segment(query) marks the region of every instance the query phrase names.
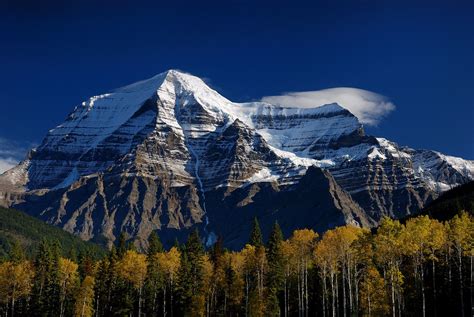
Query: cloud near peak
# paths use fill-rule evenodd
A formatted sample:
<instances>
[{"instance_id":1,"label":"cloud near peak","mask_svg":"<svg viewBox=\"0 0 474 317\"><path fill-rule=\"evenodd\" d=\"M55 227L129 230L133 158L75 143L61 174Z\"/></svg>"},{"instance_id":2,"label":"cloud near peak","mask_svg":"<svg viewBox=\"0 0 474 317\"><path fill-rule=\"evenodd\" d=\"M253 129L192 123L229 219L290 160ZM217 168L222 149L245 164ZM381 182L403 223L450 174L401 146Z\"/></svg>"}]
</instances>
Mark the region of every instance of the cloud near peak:
<instances>
[{"instance_id":1,"label":"cloud near peak","mask_svg":"<svg viewBox=\"0 0 474 317\"><path fill-rule=\"evenodd\" d=\"M369 91L361 89L344 87L313 91L295 92L291 92L276 96L268 96L261 98L262 101L283 106L292 107L301 107L305 108L318 107L326 104L337 103L341 106L347 109L357 117L362 123L374 126L378 125L380 121L395 109L395 105L385 96Z\"/></svg>"},{"instance_id":2,"label":"cloud near peak","mask_svg":"<svg viewBox=\"0 0 474 317\"><path fill-rule=\"evenodd\" d=\"M10 140L0 137L0 174L6 171L15 166L23 159L24 159L29 148L33 146L31 143L25 144Z\"/></svg>"}]
</instances>

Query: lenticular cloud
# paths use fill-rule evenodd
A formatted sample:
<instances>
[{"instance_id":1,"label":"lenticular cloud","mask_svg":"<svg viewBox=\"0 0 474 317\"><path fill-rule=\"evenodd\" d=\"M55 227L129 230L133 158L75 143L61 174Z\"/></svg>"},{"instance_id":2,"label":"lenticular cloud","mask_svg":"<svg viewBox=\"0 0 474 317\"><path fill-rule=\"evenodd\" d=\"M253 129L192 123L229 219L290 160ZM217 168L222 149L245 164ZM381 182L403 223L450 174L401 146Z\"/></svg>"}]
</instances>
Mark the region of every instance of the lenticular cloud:
<instances>
[{"instance_id":1,"label":"lenticular cloud","mask_svg":"<svg viewBox=\"0 0 474 317\"><path fill-rule=\"evenodd\" d=\"M267 96L262 98L262 101L289 107L318 107L325 104L336 103L352 112L364 124L375 126L386 116L395 109L395 105L384 96L370 91L354 88L341 87L314 91L292 92L277 96Z\"/></svg>"}]
</instances>

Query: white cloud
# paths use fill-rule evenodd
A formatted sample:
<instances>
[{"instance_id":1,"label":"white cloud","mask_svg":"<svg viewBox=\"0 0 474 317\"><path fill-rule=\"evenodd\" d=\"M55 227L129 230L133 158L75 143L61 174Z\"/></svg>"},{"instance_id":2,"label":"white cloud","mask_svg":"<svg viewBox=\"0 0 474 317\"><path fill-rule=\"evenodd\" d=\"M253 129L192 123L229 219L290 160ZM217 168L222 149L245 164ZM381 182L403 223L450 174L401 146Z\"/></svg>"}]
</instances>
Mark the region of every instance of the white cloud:
<instances>
[{"instance_id":1,"label":"white cloud","mask_svg":"<svg viewBox=\"0 0 474 317\"><path fill-rule=\"evenodd\" d=\"M21 144L18 142L8 140L0 137L0 174L11 168L15 166L23 159L24 159L29 148L32 147L32 144Z\"/></svg>"},{"instance_id":2,"label":"white cloud","mask_svg":"<svg viewBox=\"0 0 474 317\"><path fill-rule=\"evenodd\" d=\"M313 107L318 107L325 104L336 103L345 108L358 117L362 123L375 126L386 116L395 109L395 105L389 101L387 97L381 95L370 91L355 88L341 87L315 91L293 92L286 93L278 96L267 96L262 98L262 101L289 107L302 107L306 108Z\"/></svg>"},{"instance_id":3,"label":"white cloud","mask_svg":"<svg viewBox=\"0 0 474 317\"><path fill-rule=\"evenodd\" d=\"M17 160L13 158L0 158L0 174L12 168L18 164L18 160Z\"/></svg>"}]
</instances>

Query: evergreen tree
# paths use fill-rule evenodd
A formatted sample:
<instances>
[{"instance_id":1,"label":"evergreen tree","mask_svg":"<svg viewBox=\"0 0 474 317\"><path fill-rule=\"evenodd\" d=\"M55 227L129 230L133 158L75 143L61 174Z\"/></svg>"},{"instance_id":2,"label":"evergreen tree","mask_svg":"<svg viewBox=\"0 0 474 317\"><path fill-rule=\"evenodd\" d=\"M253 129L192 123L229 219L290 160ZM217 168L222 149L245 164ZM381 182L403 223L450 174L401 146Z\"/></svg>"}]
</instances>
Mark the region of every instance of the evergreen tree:
<instances>
[{"instance_id":1,"label":"evergreen tree","mask_svg":"<svg viewBox=\"0 0 474 317\"><path fill-rule=\"evenodd\" d=\"M276 221L272 229L267 245L268 272L267 283L268 296L267 297L267 311L269 315L276 316L280 316L280 308L279 304L281 302L281 294L283 290L284 274L284 261L282 248L283 236L281 229L278 223Z\"/></svg>"},{"instance_id":2,"label":"evergreen tree","mask_svg":"<svg viewBox=\"0 0 474 317\"><path fill-rule=\"evenodd\" d=\"M256 217L255 216L253 223L252 231L251 232L250 237L249 244L255 246L255 247L259 247L263 246L263 240L261 231L259 223Z\"/></svg>"},{"instance_id":3,"label":"evergreen tree","mask_svg":"<svg viewBox=\"0 0 474 317\"><path fill-rule=\"evenodd\" d=\"M21 244L15 239L11 245L9 253L9 257L11 261L15 263L19 263L25 260L25 255L24 250Z\"/></svg>"},{"instance_id":4,"label":"evergreen tree","mask_svg":"<svg viewBox=\"0 0 474 317\"><path fill-rule=\"evenodd\" d=\"M118 244L117 247L117 254L118 258L122 258L126 252L128 248L127 247L127 237L124 231L120 233Z\"/></svg>"},{"instance_id":5,"label":"evergreen tree","mask_svg":"<svg viewBox=\"0 0 474 317\"><path fill-rule=\"evenodd\" d=\"M181 264L180 269L178 272L178 286L177 284L179 299L183 315L188 316L199 316L203 314L204 310L204 303L205 299L203 295L203 259L204 249L197 230L196 228L189 236L182 253L181 254Z\"/></svg>"},{"instance_id":6,"label":"evergreen tree","mask_svg":"<svg viewBox=\"0 0 474 317\"><path fill-rule=\"evenodd\" d=\"M51 244L48 241L44 240L40 243L35 261L36 272L33 284L31 314L33 316L47 316L56 315L59 310L59 305L60 301L59 294L59 276L58 272L59 266L59 243L57 242Z\"/></svg>"},{"instance_id":7,"label":"evergreen tree","mask_svg":"<svg viewBox=\"0 0 474 317\"><path fill-rule=\"evenodd\" d=\"M147 254L147 274L146 274L144 295L145 301L145 310L147 314L152 316L156 316L158 312L158 297L160 292L163 287L164 279L163 273L160 267L157 254L164 252L163 247L158 235L156 232L151 232L149 239L149 244Z\"/></svg>"},{"instance_id":8,"label":"evergreen tree","mask_svg":"<svg viewBox=\"0 0 474 317\"><path fill-rule=\"evenodd\" d=\"M158 235L154 230L150 235L148 239L148 248L147 253L149 258L159 252L163 252L164 251L162 243Z\"/></svg>"},{"instance_id":9,"label":"evergreen tree","mask_svg":"<svg viewBox=\"0 0 474 317\"><path fill-rule=\"evenodd\" d=\"M80 279L82 280L87 276L93 276L94 274L94 262L89 250L84 250L86 251L81 251L78 258L79 272Z\"/></svg>"},{"instance_id":10,"label":"evergreen tree","mask_svg":"<svg viewBox=\"0 0 474 317\"><path fill-rule=\"evenodd\" d=\"M96 312L97 316L104 316L109 310L110 300L109 296L110 278L111 272L110 262L108 256L100 261L98 265L97 270L95 277L94 289L95 301Z\"/></svg>"}]
</instances>

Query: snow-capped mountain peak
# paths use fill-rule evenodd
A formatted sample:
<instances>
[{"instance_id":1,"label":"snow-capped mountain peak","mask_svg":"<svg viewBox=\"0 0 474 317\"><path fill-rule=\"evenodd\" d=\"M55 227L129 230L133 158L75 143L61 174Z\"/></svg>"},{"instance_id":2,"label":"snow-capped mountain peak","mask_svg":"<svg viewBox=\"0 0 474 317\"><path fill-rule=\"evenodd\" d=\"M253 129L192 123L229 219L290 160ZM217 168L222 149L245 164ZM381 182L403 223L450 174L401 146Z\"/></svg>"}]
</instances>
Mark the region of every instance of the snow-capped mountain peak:
<instances>
[{"instance_id":1,"label":"snow-capped mountain peak","mask_svg":"<svg viewBox=\"0 0 474 317\"><path fill-rule=\"evenodd\" d=\"M213 223L219 216L216 208L230 197L224 207L234 213L254 205L275 213L286 200L278 203L278 197L291 197L281 193L312 188L320 192L306 196L310 200L321 194L320 181L332 195L326 196L327 209L343 211L343 218L323 218L326 227L346 220L364 225L377 222L383 215L398 217L415 212L441 192L454 186L474 179L474 162L446 156L438 152L405 148L385 139L366 135L361 123L351 112L337 104L316 105L312 108L285 107L263 102L235 103L222 96L198 77L176 70L170 70L150 78L88 99L75 108L65 121L49 132L39 147L21 164L0 176L0 195L7 205L41 210L42 215L52 213L48 221L60 224L69 231L78 232L88 239L95 234L92 213L100 213L102 233L110 242L114 239L116 213L121 214L121 225L144 231L130 234L142 236L152 228L187 228L196 223ZM76 217L86 217L81 228L77 227ZM135 227L137 214L144 221L143 226ZM307 179L317 175L318 182ZM321 167L325 172L313 172ZM311 206L321 206L316 200Z\"/></svg>"}]
</instances>

